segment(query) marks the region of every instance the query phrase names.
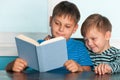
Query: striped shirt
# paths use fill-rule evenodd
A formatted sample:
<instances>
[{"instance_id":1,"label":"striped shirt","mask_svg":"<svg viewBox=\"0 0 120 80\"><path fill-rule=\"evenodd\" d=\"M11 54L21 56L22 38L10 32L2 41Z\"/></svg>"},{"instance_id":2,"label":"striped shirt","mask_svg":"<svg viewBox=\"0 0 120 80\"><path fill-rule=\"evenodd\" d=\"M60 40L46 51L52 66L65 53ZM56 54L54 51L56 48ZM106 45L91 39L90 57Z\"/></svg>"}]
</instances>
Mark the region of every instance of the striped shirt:
<instances>
[{"instance_id":1,"label":"striped shirt","mask_svg":"<svg viewBox=\"0 0 120 80\"><path fill-rule=\"evenodd\" d=\"M94 66L96 66L100 64L100 63L104 63L110 65L112 69L112 73L119 72L120 72L120 49L118 49L114 47L110 47L110 48L106 50L100 54L97 54L91 51L88 52L90 52L90 56L92 60Z\"/></svg>"}]
</instances>

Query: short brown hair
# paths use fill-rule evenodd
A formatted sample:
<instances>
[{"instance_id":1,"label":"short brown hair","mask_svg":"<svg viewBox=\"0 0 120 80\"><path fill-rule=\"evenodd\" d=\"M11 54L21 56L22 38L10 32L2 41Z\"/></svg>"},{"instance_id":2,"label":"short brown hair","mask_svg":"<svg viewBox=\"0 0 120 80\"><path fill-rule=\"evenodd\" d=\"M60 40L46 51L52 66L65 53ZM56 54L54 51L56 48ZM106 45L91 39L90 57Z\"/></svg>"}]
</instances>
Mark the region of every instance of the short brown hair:
<instances>
[{"instance_id":1,"label":"short brown hair","mask_svg":"<svg viewBox=\"0 0 120 80\"><path fill-rule=\"evenodd\" d=\"M85 36L88 31L92 28L95 28L99 31L104 33L108 31L112 32L110 31L112 31L112 26L109 20L105 17L99 14L93 14L87 17L87 18L83 23L81 27L81 33L83 37Z\"/></svg>"},{"instance_id":2,"label":"short brown hair","mask_svg":"<svg viewBox=\"0 0 120 80\"><path fill-rule=\"evenodd\" d=\"M67 1L63 1L61 2L55 6L53 10L52 17L59 16L65 15L63 16L66 16L64 17L69 16L74 19L75 23L78 23L80 19L80 13L76 5L70 2Z\"/></svg>"}]
</instances>

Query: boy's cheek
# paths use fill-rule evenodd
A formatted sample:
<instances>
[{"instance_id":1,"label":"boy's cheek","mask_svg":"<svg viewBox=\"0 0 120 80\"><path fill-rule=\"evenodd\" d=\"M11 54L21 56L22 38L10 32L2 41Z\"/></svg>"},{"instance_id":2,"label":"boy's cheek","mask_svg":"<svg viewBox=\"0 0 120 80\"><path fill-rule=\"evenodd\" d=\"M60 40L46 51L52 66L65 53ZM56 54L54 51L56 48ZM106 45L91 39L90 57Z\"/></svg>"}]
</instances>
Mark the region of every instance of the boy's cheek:
<instances>
[{"instance_id":1,"label":"boy's cheek","mask_svg":"<svg viewBox=\"0 0 120 80\"><path fill-rule=\"evenodd\" d=\"M86 44L86 47L90 50L92 49Z\"/></svg>"}]
</instances>

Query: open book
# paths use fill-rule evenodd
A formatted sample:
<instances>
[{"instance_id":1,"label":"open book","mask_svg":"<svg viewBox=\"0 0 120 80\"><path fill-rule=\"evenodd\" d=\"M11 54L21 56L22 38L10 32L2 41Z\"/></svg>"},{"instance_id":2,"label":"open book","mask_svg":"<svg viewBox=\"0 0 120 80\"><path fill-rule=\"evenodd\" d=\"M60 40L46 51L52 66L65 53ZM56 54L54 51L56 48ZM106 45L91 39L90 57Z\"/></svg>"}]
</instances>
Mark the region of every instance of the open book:
<instances>
[{"instance_id":1,"label":"open book","mask_svg":"<svg viewBox=\"0 0 120 80\"><path fill-rule=\"evenodd\" d=\"M27 61L29 67L30 67L41 72L45 72L51 70L61 67L62 67L66 60L67 61L68 59L67 52L66 39L62 37L53 38L49 40L47 40L39 44L39 43L31 38L28 37L24 35L19 35L15 37L16 44L18 52L18 56L21 58L22 58Z\"/></svg>"}]
</instances>

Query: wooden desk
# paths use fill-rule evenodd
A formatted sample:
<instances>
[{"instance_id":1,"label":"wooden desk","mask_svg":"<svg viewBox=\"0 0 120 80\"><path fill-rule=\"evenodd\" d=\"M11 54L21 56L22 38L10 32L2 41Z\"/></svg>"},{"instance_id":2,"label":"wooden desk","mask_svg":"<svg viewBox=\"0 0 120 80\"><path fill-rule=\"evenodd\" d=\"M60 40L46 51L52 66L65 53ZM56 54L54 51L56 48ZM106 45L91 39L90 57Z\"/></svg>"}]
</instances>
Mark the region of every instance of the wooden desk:
<instances>
[{"instance_id":1,"label":"wooden desk","mask_svg":"<svg viewBox=\"0 0 120 80\"><path fill-rule=\"evenodd\" d=\"M11 72L9 73L5 71L0 71L0 80L120 80L120 73L116 74L110 74L100 75L102 76L94 74L95 73L91 71L89 72L74 73L67 72L63 72L62 74L62 71L58 72L48 72L40 73L35 71L33 72L29 72L15 73Z\"/></svg>"}]
</instances>

